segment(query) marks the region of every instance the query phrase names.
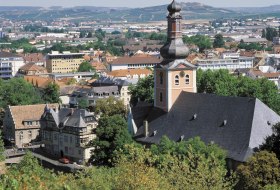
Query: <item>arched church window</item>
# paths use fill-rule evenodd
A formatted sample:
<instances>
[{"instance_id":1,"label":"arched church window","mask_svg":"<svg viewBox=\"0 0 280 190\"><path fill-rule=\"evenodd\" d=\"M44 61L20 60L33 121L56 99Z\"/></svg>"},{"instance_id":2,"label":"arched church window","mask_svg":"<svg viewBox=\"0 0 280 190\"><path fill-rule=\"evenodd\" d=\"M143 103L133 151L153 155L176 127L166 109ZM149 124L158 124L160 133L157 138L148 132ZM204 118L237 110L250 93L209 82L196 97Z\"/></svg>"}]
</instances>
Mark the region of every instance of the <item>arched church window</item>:
<instances>
[{"instance_id":1,"label":"arched church window","mask_svg":"<svg viewBox=\"0 0 280 190\"><path fill-rule=\"evenodd\" d=\"M186 75L185 78L185 84L187 84L187 86L190 82L190 80L189 75Z\"/></svg>"},{"instance_id":2,"label":"arched church window","mask_svg":"<svg viewBox=\"0 0 280 190\"><path fill-rule=\"evenodd\" d=\"M175 85L179 85L179 75L176 75L175 78Z\"/></svg>"},{"instance_id":3,"label":"arched church window","mask_svg":"<svg viewBox=\"0 0 280 190\"><path fill-rule=\"evenodd\" d=\"M160 72L160 83L162 86L163 82L163 74L164 73Z\"/></svg>"}]
</instances>

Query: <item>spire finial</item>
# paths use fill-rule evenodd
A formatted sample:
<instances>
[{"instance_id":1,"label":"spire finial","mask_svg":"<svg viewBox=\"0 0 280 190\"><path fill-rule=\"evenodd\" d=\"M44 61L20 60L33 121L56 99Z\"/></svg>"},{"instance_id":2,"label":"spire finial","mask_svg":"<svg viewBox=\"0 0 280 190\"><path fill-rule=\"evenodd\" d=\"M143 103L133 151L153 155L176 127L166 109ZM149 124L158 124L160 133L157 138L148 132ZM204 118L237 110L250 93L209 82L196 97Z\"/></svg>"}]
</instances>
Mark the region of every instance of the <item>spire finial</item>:
<instances>
[{"instance_id":1,"label":"spire finial","mask_svg":"<svg viewBox=\"0 0 280 190\"><path fill-rule=\"evenodd\" d=\"M171 13L180 12L181 10L181 6L174 0L173 0L171 4L168 5L167 10Z\"/></svg>"}]
</instances>

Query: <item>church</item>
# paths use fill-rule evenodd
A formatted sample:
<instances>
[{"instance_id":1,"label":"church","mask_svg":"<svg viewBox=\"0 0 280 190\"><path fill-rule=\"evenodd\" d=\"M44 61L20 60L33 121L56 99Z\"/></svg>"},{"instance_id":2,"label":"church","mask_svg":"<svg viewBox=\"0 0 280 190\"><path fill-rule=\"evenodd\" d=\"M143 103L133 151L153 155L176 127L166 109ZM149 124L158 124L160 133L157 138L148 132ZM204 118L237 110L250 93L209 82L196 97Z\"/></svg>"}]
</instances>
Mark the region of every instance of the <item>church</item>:
<instances>
[{"instance_id":1,"label":"church","mask_svg":"<svg viewBox=\"0 0 280 190\"><path fill-rule=\"evenodd\" d=\"M280 116L258 99L249 97L227 97L210 94L204 94L197 93L196 80L196 67L185 60L190 50L183 44L181 27L182 17L180 13L181 9L180 5L174 0L167 8L169 13L167 17L168 21L168 39L166 43L160 50L163 61L154 68L154 105L141 102L131 109L129 116L129 127L133 134L137 142L148 145L159 143L162 137L166 136L170 139L177 142L196 137L200 137L205 143L214 143L227 151L227 158L235 163L244 162L253 154L255 148L262 144L267 136L272 135L272 126L280 121Z\"/></svg>"}]
</instances>

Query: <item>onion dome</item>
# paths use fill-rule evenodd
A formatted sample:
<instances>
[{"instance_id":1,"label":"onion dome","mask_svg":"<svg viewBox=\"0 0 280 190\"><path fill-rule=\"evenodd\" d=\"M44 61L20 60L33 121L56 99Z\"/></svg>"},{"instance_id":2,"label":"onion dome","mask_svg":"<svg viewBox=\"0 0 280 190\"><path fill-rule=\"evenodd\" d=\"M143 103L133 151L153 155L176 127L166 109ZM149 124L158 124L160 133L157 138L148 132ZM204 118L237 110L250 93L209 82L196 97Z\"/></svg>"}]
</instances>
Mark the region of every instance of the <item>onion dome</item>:
<instances>
[{"instance_id":1,"label":"onion dome","mask_svg":"<svg viewBox=\"0 0 280 190\"><path fill-rule=\"evenodd\" d=\"M173 0L171 4L168 5L167 10L171 13L180 12L181 10L181 6L174 0Z\"/></svg>"}]
</instances>

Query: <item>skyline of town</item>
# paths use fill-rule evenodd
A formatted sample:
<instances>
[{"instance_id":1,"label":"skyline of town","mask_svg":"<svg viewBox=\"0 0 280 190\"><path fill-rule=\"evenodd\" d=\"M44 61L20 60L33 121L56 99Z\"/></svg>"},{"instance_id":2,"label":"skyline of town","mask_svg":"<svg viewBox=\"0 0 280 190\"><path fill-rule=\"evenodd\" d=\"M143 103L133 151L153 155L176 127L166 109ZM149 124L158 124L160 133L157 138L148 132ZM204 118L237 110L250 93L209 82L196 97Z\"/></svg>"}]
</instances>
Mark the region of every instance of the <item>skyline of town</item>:
<instances>
[{"instance_id":1,"label":"skyline of town","mask_svg":"<svg viewBox=\"0 0 280 190\"><path fill-rule=\"evenodd\" d=\"M14 0L8 1L0 0L1 6L40 6L44 7L57 6L69 7L76 6L92 6L115 7L127 7L131 8L144 7L162 5L167 4L171 1L165 0L160 0L148 1L150 0L135 1L131 2L130 0L114 0L116 1L109 0L105 0L98 2L99 1L87 0L74 1L72 0L64 0L56 1L52 0L46 1L38 0L40 1L28 0L24 1L18 0ZM259 0L250 0L246 1L238 0L230 2L229 1L215 0L210 1L206 0L194 0L190 1L186 0L182 0L178 2L197 2L216 7L263 7L280 4L278 1L278 3L274 0L269 0L265 1Z\"/></svg>"}]
</instances>

